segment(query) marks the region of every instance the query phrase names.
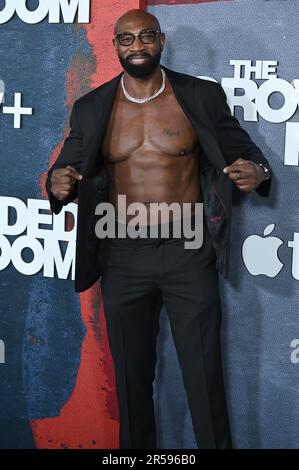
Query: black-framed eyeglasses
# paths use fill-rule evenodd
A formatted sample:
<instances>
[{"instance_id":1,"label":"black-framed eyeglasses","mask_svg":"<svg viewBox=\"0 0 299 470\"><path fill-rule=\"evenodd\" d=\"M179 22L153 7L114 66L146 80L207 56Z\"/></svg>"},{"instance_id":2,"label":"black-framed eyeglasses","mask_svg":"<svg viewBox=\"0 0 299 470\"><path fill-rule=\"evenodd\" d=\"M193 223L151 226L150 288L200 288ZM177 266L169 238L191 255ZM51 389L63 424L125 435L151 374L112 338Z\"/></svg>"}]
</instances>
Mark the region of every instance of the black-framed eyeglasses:
<instances>
[{"instance_id":1,"label":"black-framed eyeglasses","mask_svg":"<svg viewBox=\"0 0 299 470\"><path fill-rule=\"evenodd\" d=\"M125 46L131 46L134 42L137 36L143 44L152 44L156 41L157 35L161 31L157 30L146 30L148 31L143 31L139 33L131 33L127 32L115 34L120 45Z\"/></svg>"}]
</instances>

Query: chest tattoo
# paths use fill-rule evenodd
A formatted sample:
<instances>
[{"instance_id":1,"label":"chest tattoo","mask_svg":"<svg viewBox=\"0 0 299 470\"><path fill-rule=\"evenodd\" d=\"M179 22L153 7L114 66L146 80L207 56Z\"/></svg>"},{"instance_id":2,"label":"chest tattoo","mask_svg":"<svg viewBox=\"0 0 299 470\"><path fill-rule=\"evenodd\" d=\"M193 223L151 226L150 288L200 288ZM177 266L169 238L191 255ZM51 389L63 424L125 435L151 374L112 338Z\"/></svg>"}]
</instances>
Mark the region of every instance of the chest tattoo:
<instances>
[{"instance_id":1,"label":"chest tattoo","mask_svg":"<svg viewBox=\"0 0 299 470\"><path fill-rule=\"evenodd\" d=\"M176 137L180 135L180 131L179 130L175 131L173 131L169 129L163 129L163 133L168 136L171 137Z\"/></svg>"}]
</instances>

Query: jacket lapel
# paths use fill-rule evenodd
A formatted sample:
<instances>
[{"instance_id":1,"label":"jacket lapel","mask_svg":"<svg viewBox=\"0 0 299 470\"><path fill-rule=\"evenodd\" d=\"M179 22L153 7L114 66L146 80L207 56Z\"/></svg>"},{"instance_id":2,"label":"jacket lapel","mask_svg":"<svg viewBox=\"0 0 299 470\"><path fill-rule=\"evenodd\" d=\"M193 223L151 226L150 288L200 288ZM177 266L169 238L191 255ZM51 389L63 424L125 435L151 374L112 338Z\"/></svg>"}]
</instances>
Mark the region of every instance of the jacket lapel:
<instances>
[{"instance_id":1,"label":"jacket lapel","mask_svg":"<svg viewBox=\"0 0 299 470\"><path fill-rule=\"evenodd\" d=\"M177 99L181 107L189 119L197 133L201 145L205 154L214 167L221 170L227 165L213 131L207 124L207 118L204 112L204 108L201 104L201 100L202 98L199 93L196 93L194 80L183 77L178 73L164 67Z\"/></svg>"},{"instance_id":2,"label":"jacket lapel","mask_svg":"<svg viewBox=\"0 0 299 470\"><path fill-rule=\"evenodd\" d=\"M101 147L105 132L113 106L117 90L122 75L122 71L121 73L105 84L104 87L100 87L95 90L95 96L92 102L94 117L94 136L89 144L89 148L87 150L88 158L86 158L86 164L85 171L87 175L92 176L98 173L102 166L99 158Z\"/></svg>"},{"instance_id":3,"label":"jacket lapel","mask_svg":"<svg viewBox=\"0 0 299 470\"><path fill-rule=\"evenodd\" d=\"M194 80L183 77L178 73L164 67L177 99L183 110L193 126L197 133L199 141L207 159L207 163L202 162L200 166L200 179L202 187L204 191L204 198L206 205L210 205L207 211L207 215L214 215L221 219L226 219L230 214L232 192L231 189L231 182L228 178L222 171L227 164L224 159L222 152L217 140L216 132L212 124L209 125L208 119L204 111L205 108L202 102L203 98L199 92L199 88L195 89L195 84ZM215 205L214 193L218 201ZM211 107L215 104L211 102ZM214 230L218 230L215 226Z\"/></svg>"}]
</instances>

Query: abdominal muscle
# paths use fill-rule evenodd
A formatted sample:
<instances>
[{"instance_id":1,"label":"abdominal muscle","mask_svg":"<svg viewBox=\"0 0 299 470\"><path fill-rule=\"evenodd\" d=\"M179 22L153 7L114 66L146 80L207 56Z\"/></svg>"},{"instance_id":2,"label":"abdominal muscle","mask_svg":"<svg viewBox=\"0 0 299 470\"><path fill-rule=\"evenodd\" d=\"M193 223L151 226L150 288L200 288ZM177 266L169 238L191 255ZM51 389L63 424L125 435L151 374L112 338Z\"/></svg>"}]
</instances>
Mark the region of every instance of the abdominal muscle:
<instances>
[{"instance_id":1,"label":"abdominal muscle","mask_svg":"<svg viewBox=\"0 0 299 470\"><path fill-rule=\"evenodd\" d=\"M166 216L171 221L182 216L187 206L191 214L195 213L196 203L202 202L198 176L199 168L199 156L196 151L188 155L178 157L158 155L153 156L144 167L144 159L142 165L138 164L138 158L134 156L116 165L108 164L109 186L109 200L115 207L117 220L120 212L124 223L123 211L119 211L120 196L125 196L120 208L125 209L125 222L127 223L137 215L140 224L162 223ZM143 208L136 204L132 208L132 213L128 214L128 207L135 203L141 203Z\"/></svg>"}]
</instances>

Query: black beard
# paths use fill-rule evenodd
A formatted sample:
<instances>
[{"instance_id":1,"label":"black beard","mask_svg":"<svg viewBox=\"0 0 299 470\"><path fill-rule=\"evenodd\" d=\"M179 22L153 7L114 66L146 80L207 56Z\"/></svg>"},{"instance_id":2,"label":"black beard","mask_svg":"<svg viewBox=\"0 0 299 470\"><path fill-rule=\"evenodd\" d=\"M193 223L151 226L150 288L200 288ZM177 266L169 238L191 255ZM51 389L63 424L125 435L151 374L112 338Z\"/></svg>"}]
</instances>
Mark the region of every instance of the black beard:
<instances>
[{"instance_id":1,"label":"black beard","mask_svg":"<svg viewBox=\"0 0 299 470\"><path fill-rule=\"evenodd\" d=\"M140 54L141 57L146 57L149 59L143 64L137 64L139 65L134 64L127 58L123 58L119 56L119 60L124 70L131 76L135 78L145 78L151 75L151 74L156 68L160 64L162 49L156 55L152 56L146 53L144 54ZM129 57L133 57L133 54L130 56Z\"/></svg>"}]
</instances>

